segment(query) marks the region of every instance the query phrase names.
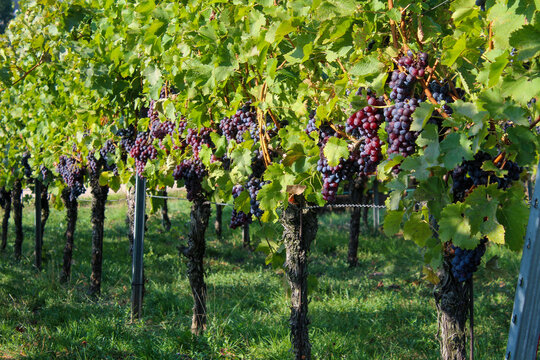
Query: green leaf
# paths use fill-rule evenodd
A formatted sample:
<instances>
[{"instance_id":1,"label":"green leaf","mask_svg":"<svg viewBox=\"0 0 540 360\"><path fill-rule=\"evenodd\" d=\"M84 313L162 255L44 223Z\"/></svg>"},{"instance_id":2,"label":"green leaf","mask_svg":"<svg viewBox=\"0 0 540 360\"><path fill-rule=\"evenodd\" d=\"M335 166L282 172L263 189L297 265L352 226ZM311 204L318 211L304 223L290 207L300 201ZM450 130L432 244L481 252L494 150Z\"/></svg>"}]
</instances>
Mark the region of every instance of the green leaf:
<instances>
[{"instance_id":1,"label":"green leaf","mask_svg":"<svg viewBox=\"0 0 540 360\"><path fill-rule=\"evenodd\" d=\"M402 162L401 167L402 170L407 171L419 181L424 181L431 175L428 169L428 165L424 156L409 156Z\"/></svg>"},{"instance_id":2,"label":"green leaf","mask_svg":"<svg viewBox=\"0 0 540 360\"><path fill-rule=\"evenodd\" d=\"M286 193L282 192L282 188L279 183L275 182L271 182L270 184L267 184L262 187L257 195L257 198L260 202L260 208L264 211L271 211L277 208L280 202L286 200Z\"/></svg>"},{"instance_id":3,"label":"green leaf","mask_svg":"<svg viewBox=\"0 0 540 360\"><path fill-rule=\"evenodd\" d=\"M537 39L540 39L540 30L532 25L524 25L522 28L511 33L510 38L510 44L518 50L517 55L516 53L517 60L521 61L533 58L537 56L540 51L540 41Z\"/></svg>"},{"instance_id":4,"label":"green leaf","mask_svg":"<svg viewBox=\"0 0 540 360\"><path fill-rule=\"evenodd\" d=\"M462 34L457 40L453 41L448 46L443 53L443 57L441 63L446 66L451 67L466 49L467 42L466 38L466 34Z\"/></svg>"},{"instance_id":5,"label":"green leaf","mask_svg":"<svg viewBox=\"0 0 540 360\"><path fill-rule=\"evenodd\" d=\"M505 198L502 202L505 206L500 207L497 212L497 218L500 224L504 225L505 231L505 242L511 250L518 251L522 249L529 216L529 210L524 199L524 191L521 184L516 184L505 192Z\"/></svg>"},{"instance_id":6,"label":"green leaf","mask_svg":"<svg viewBox=\"0 0 540 360\"><path fill-rule=\"evenodd\" d=\"M386 235L390 236L394 235L399 232L401 226L401 222L403 217L404 211L392 210L388 210L384 218L384 223L383 230Z\"/></svg>"},{"instance_id":7,"label":"green leaf","mask_svg":"<svg viewBox=\"0 0 540 360\"><path fill-rule=\"evenodd\" d=\"M446 169L450 170L460 163L464 160L471 160L473 157L473 153L471 149L472 141L468 139L466 134L462 133L451 133L441 142L440 147L444 155L443 160Z\"/></svg>"},{"instance_id":8,"label":"green leaf","mask_svg":"<svg viewBox=\"0 0 540 360\"><path fill-rule=\"evenodd\" d=\"M471 227L468 218L464 216L464 204L458 203L454 204L449 204L443 209L439 223L439 236L442 242L452 241L455 246L467 249L473 249L479 244L479 237L474 237L471 233Z\"/></svg>"},{"instance_id":9,"label":"green leaf","mask_svg":"<svg viewBox=\"0 0 540 360\"><path fill-rule=\"evenodd\" d=\"M383 71L384 71L385 65L379 61L376 55L369 55L371 56L362 57L359 62L352 66L349 71L349 74L355 76L362 77L373 74L378 74Z\"/></svg>"},{"instance_id":10,"label":"green leaf","mask_svg":"<svg viewBox=\"0 0 540 360\"><path fill-rule=\"evenodd\" d=\"M418 246L422 247L426 245L426 241L432 236L432 232L430 227L428 223L425 219L422 219L422 214L418 212L413 212L404 225L403 230L404 240L413 240Z\"/></svg>"},{"instance_id":11,"label":"green leaf","mask_svg":"<svg viewBox=\"0 0 540 360\"><path fill-rule=\"evenodd\" d=\"M231 154L231 159L233 162L234 168L242 174L246 176L252 173L251 166L251 152L249 149L241 148L236 148Z\"/></svg>"},{"instance_id":12,"label":"green leaf","mask_svg":"<svg viewBox=\"0 0 540 360\"><path fill-rule=\"evenodd\" d=\"M339 139L336 137L331 137L325 146L323 152L330 166L336 166L340 163L340 159L344 159L348 158L349 154L347 143L344 139Z\"/></svg>"},{"instance_id":13,"label":"green leaf","mask_svg":"<svg viewBox=\"0 0 540 360\"><path fill-rule=\"evenodd\" d=\"M411 124L410 131L419 131L423 129L432 114L434 109L434 105L427 101L420 104L412 114L413 119L413 123Z\"/></svg>"}]
</instances>

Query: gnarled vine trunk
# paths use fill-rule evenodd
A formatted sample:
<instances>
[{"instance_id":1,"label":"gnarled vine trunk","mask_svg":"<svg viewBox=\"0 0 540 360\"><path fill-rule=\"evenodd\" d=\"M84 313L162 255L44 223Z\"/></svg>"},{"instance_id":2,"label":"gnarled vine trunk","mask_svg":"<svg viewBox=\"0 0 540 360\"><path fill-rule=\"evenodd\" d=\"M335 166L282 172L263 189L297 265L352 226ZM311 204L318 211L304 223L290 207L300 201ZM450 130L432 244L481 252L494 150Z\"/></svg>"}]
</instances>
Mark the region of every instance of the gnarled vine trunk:
<instances>
[{"instance_id":1,"label":"gnarled vine trunk","mask_svg":"<svg viewBox=\"0 0 540 360\"><path fill-rule=\"evenodd\" d=\"M22 184L21 180L16 180L12 192L12 201L13 207L15 228L15 232L14 255L16 260L20 260L22 251L22 246L24 238L22 224L22 212L23 208L22 199Z\"/></svg>"},{"instance_id":2,"label":"gnarled vine trunk","mask_svg":"<svg viewBox=\"0 0 540 360\"><path fill-rule=\"evenodd\" d=\"M441 269L439 272L440 283L435 287L434 294L438 317L438 332L440 345L441 359L446 360L467 360L467 338L466 323L468 319L470 295L468 287L465 282L460 283L451 274L451 268L450 259L445 258Z\"/></svg>"},{"instance_id":3,"label":"gnarled vine trunk","mask_svg":"<svg viewBox=\"0 0 540 360\"><path fill-rule=\"evenodd\" d=\"M208 226L211 210L210 203L201 196L193 200L191 211L191 221L187 247L181 249L181 251L188 259L188 276L194 301L192 323L191 330L193 334L198 335L206 329L206 298L207 294L206 285L204 279L204 268L203 264L206 244L205 243L205 232Z\"/></svg>"},{"instance_id":4,"label":"gnarled vine trunk","mask_svg":"<svg viewBox=\"0 0 540 360\"><path fill-rule=\"evenodd\" d=\"M223 205L216 204L216 216L214 224L214 227L216 235L220 238L222 235L222 221Z\"/></svg>"},{"instance_id":5,"label":"gnarled vine trunk","mask_svg":"<svg viewBox=\"0 0 540 360\"><path fill-rule=\"evenodd\" d=\"M42 231L41 238L43 242L44 230L45 226L50 214L50 211L48 197L48 185L43 185L41 195L41 233Z\"/></svg>"},{"instance_id":6,"label":"gnarled vine trunk","mask_svg":"<svg viewBox=\"0 0 540 360\"><path fill-rule=\"evenodd\" d=\"M165 198L163 198L163 205L161 210L162 218L162 225L163 229L167 232L170 231L171 227L171 222L168 213L168 202L166 198L165 197L167 197L167 193L166 189L164 189L159 192L160 197L161 196Z\"/></svg>"},{"instance_id":7,"label":"gnarled vine trunk","mask_svg":"<svg viewBox=\"0 0 540 360\"><path fill-rule=\"evenodd\" d=\"M2 222L2 233L1 237L0 250L2 251L6 250L8 233L9 224L9 220L11 212L11 201L12 203L11 195L11 191L7 191L4 187L0 191L2 191L3 202L3 206L4 212Z\"/></svg>"},{"instance_id":8,"label":"gnarled vine trunk","mask_svg":"<svg viewBox=\"0 0 540 360\"><path fill-rule=\"evenodd\" d=\"M78 213L78 206L77 199L71 200L71 190L67 187L62 190L61 196L66 210L66 218L67 226L65 236L66 243L63 252L63 264L59 282L64 283L69 281L71 272L72 258L74 242L74 236Z\"/></svg>"},{"instance_id":9,"label":"gnarled vine trunk","mask_svg":"<svg viewBox=\"0 0 540 360\"><path fill-rule=\"evenodd\" d=\"M250 249L251 245L250 240L250 225L248 224L244 224L242 228L243 228L242 237L243 243L243 247L249 249Z\"/></svg>"},{"instance_id":10,"label":"gnarled vine trunk","mask_svg":"<svg viewBox=\"0 0 540 360\"><path fill-rule=\"evenodd\" d=\"M90 281L89 295L99 295L101 290L103 251L103 238L106 202L109 189L108 185L102 186L99 183L99 177L100 171L95 174L91 174L90 179L90 183L92 196L92 208L91 212L92 232L92 259L91 263L92 271Z\"/></svg>"},{"instance_id":11,"label":"gnarled vine trunk","mask_svg":"<svg viewBox=\"0 0 540 360\"><path fill-rule=\"evenodd\" d=\"M126 222L128 230L129 248L129 254L132 255L133 253L134 235L135 213L135 187L133 186L127 189L126 197L127 205Z\"/></svg>"},{"instance_id":12,"label":"gnarled vine trunk","mask_svg":"<svg viewBox=\"0 0 540 360\"><path fill-rule=\"evenodd\" d=\"M357 255L360 229L360 224L362 208L358 207L353 207L352 209L350 221L350 229L348 249L348 262L350 267L354 267L358 264L358 259ZM360 180L351 183L351 194L350 199L351 203L356 204L361 203L364 187L364 181Z\"/></svg>"},{"instance_id":13,"label":"gnarled vine trunk","mask_svg":"<svg viewBox=\"0 0 540 360\"><path fill-rule=\"evenodd\" d=\"M284 230L283 237L286 249L286 261L284 265L291 291L291 313L290 320L292 349L296 360L307 360L311 359L311 345L309 341L308 324L309 326L308 311L308 255L311 243L315 238L318 226L317 219L317 213L311 209L306 211L304 196L294 196L295 204L291 204L284 210L280 220Z\"/></svg>"}]
</instances>

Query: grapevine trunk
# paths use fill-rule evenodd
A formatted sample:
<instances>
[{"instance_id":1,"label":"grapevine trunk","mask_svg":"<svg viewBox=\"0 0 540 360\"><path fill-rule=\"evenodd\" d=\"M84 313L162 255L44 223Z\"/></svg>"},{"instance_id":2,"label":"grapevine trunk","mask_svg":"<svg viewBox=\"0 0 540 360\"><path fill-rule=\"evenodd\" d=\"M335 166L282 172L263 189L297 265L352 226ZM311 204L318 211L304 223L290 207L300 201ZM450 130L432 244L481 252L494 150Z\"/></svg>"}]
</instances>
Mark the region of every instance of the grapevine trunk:
<instances>
[{"instance_id":1,"label":"grapevine trunk","mask_svg":"<svg viewBox=\"0 0 540 360\"><path fill-rule=\"evenodd\" d=\"M467 360L467 339L466 322L468 318L469 310L469 291L465 282L458 282L451 273L451 266L449 258L445 258L443 265L439 273L440 282L434 290L434 294L438 316L438 331L441 355L441 359L446 360Z\"/></svg>"},{"instance_id":2,"label":"grapevine trunk","mask_svg":"<svg viewBox=\"0 0 540 360\"><path fill-rule=\"evenodd\" d=\"M216 217L214 225L215 232L218 237L221 237L222 233L222 221L223 205L216 205Z\"/></svg>"},{"instance_id":3,"label":"grapevine trunk","mask_svg":"<svg viewBox=\"0 0 540 360\"><path fill-rule=\"evenodd\" d=\"M43 185L41 195L41 233L42 231L41 237L43 243L44 230L45 226L50 214L50 211L48 197L48 185Z\"/></svg>"},{"instance_id":4,"label":"grapevine trunk","mask_svg":"<svg viewBox=\"0 0 540 360\"><path fill-rule=\"evenodd\" d=\"M9 221L11 210L11 191L6 191L4 187L1 190L5 202L3 208L4 206L4 211L2 223L2 235L0 247L0 250L3 251L6 249L7 243L8 231L9 225Z\"/></svg>"},{"instance_id":5,"label":"grapevine trunk","mask_svg":"<svg viewBox=\"0 0 540 360\"><path fill-rule=\"evenodd\" d=\"M91 260L92 272L90 282L89 295L99 295L101 288L102 271L103 251L103 237L105 214L105 207L109 189L108 185L102 186L99 183L99 172L90 176L90 181L91 191L93 196L92 201L92 215L91 219L92 223L92 262Z\"/></svg>"},{"instance_id":6,"label":"grapevine trunk","mask_svg":"<svg viewBox=\"0 0 540 360\"><path fill-rule=\"evenodd\" d=\"M251 245L250 242L250 236L249 227L250 227L248 223L247 223L243 225L243 231L242 235L243 243L244 248L245 248L249 249Z\"/></svg>"},{"instance_id":7,"label":"grapevine trunk","mask_svg":"<svg viewBox=\"0 0 540 360\"><path fill-rule=\"evenodd\" d=\"M65 238L66 242L63 253L63 265L60 278L60 282L65 283L70 279L74 238L78 213L78 204L76 198L71 199L71 190L67 187L63 189L61 196L66 208L67 216L66 215L67 226L65 234Z\"/></svg>"},{"instance_id":8,"label":"grapevine trunk","mask_svg":"<svg viewBox=\"0 0 540 360\"><path fill-rule=\"evenodd\" d=\"M309 341L308 324L309 326L308 311L308 255L311 243L314 239L316 235L318 226L317 221L317 213L313 210L304 210L305 204L305 199L301 196L294 196L295 204L289 204L282 214L281 221L284 230L283 234L283 238L286 249L286 256L285 269L291 289L291 313L290 320L291 334L290 334L294 358L298 360L302 359L307 360L311 359L311 345Z\"/></svg>"},{"instance_id":9,"label":"grapevine trunk","mask_svg":"<svg viewBox=\"0 0 540 360\"><path fill-rule=\"evenodd\" d=\"M168 213L168 202L166 198L163 198L163 205L161 210L162 218L162 225L163 229L167 232L170 231L171 227L171 222ZM167 193L166 189L164 189L159 192L160 197L161 196L166 197Z\"/></svg>"},{"instance_id":10,"label":"grapevine trunk","mask_svg":"<svg viewBox=\"0 0 540 360\"><path fill-rule=\"evenodd\" d=\"M183 249L182 252L188 259L188 276L194 301L192 323L191 330L193 334L198 335L206 329L206 298L207 294L206 285L204 279L204 263L203 265L206 244L205 243L205 232L208 226L211 209L210 203L200 196L197 196L193 201L191 209L191 219L190 230L188 240L188 247Z\"/></svg>"},{"instance_id":11,"label":"grapevine trunk","mask_svg":"<svg viewBox=\"0 0 540 360\"><path fill-rule=\"evenodd\" d=\"M14 255L16 260L21 259L22 245L24 238L22 224L22 211L23 207L22 202L22 184L21 180L16 180L14 186L12 193L12 199L14 216L15 230L15 234Z\"/></svg>"}]
</instances>

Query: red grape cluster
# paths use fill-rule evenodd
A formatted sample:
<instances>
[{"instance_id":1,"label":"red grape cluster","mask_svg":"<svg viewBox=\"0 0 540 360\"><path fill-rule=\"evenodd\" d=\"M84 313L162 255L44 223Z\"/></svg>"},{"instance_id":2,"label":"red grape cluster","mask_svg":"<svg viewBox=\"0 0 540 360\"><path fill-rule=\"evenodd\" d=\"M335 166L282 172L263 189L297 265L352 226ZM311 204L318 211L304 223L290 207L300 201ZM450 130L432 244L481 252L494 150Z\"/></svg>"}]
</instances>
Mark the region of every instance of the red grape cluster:
<instances>
[{"instance_id":1,"label":"red grape cluster","mask_svg":"<svg viewBox=\"0 0 540 360\"><path fill-rule=\"evenodd\" d=\"M367 106L353 114L347 121L346 130L347 132L361 141L360 152L357 159L358 165L358 171L360 175L369 175L375 172L377 166L382 158L381 147L382 143L378 134L378 130L384 118L380 107L384 106L384 102L382 98L376 98L372 92L368 91L367 96Z\"/></svg>"},{"instance_id":2,"label":"red grape cluster","mask_svg":"<svg viewBox=\"0 0 540 360\"><path fill-rule=\"evenodd\" d=\"M399 101L393 106L384 109L384 113L386 124L385 129L388 135L389 148L386 153L391 154L395 153L400 154L405 157L414 153L415 149L415 141L417 137L417 133L409 130L412 123L412 115L418 105L418 100L414 98L403 101Z\"/></svg>"},{"instance_id":3,"label":"red grape cluster","mask_svg":"<svg viewBox=\"0 0 540 360\"><path fill-rule=\"evenodd\" d=\"M154 160L157 156L157 150L153 143L152 139L148 131L138 133L134 144L130 151L130 156L135 159L136 170L138 175L142 176L146 163L149 159Z\"/></svg>"},{"instance_id":4,"label":"red grape cluster","mask_svg":"<svg viewBox=\"0 0 540 360\"><path fill-rule=\"evenodd\" d=\"M57 165L57 171L62 177L64 181L70 190L70 200L74 201L82 194L86 191L84 184L84 175L86 169L79 164L79 162L73 158L65 156L61 156Z\"/></svg>"},{"instance_id":5,"label":"red grape cluster","mask_svg":"<svg viewBox=\"0 0 540 360\"><path fill-rule=\"evenodd\" d=\"M229 118L227 117L220 121L219 128L225 136L228 141L234 140L238 143L244 142L244 133L249 132L251 137L256 140L258 139L258 126L257 115L255 109L251 105L250 101Z\"/></svg>"},{"instance_id":6,"label":"red grape cluster","mask_svg":"<svg viewBox=\"0 0 540 360\"><path fill-rule=\"evenodd\" d=\"M173 173L174 178L177 180L183 180L187 191L187 200L192 201L198 196L202 193L202 182L203 178L207 175L207 171L204 165L199 158L195 159L186 159L182 161L179 165L177 165Z\"/></svg>"},{"instance_id":7,"label":"red grape cluster","mask_svg":"<svg viewBox=\"0 0 540 360\"><path fill-rule=\"evenodd\" d=\"M192 147L193 156L198 157L199 153L202 148L203 143L204 144L212 148L214 145L211 139L210 134L214 131L210 128L204 127L199 130L195 128L187 128L186 143Z\"/></svg>"}]
</instances>

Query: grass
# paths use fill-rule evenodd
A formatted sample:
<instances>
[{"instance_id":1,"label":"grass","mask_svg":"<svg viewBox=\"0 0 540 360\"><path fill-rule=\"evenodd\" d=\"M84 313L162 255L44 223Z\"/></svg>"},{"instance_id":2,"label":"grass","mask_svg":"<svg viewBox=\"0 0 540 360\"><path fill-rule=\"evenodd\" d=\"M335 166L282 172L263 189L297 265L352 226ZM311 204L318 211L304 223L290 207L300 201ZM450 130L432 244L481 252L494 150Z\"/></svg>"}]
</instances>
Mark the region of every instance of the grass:
<instances>
[{"instance_id":1,"label":"grass","mask_svg":"<svg viewBox=\"0 0 540 360\"><path fill-rule=\"evenodd\" d=\"M86 296L90 273L91 231L89 203L82 203L77 226L71 283L63 284L58 282L64 240L65 212L53 210L45 230L44 270L40 273L33 268L33 208L30 203L25 206L23 259L19 264L12 261L13 227L11 223L8 252L0 254L0 359L281 359L291 359L288 325L289 307L286 282L282 270L264 266L265 254L242 249L241 231L232 231L225 227L222 241L215 237L212 225L208 228L207 262L208 310L209 320L208 329L202 337L193 337L190 332L192 300L186 273L186 260L178 256L177 246L185 242L189 218L189 202L171 201L169 206L173 229L168 233L162 232L158 215L150 215L145 242L145 275L147 279L143 321L130 323L130 284L131 268L125 224L125 202L108 203L105 232L102 295L97 302ZM312 248L310 271L319 281L312 293L308 312L311 320L310 335L314 359L438 359L436 316L431 284L421 280L420 250L413 244L401 239L363 233L360 242L358 267L349 270L346 261L348 230L348 213L321 215L318 236ZM491 247L484 259L499 256L499 269L487 271L484 267L477 273L475 290L476 354L478 359L503 358L519 266L519 254ZM251 227L253 241L258 242L259 224ZM224 223L230 216L230 208L224 211ZM275 237L279 236L279 226L275 225Z\"/></svg>"}]
</instances>

